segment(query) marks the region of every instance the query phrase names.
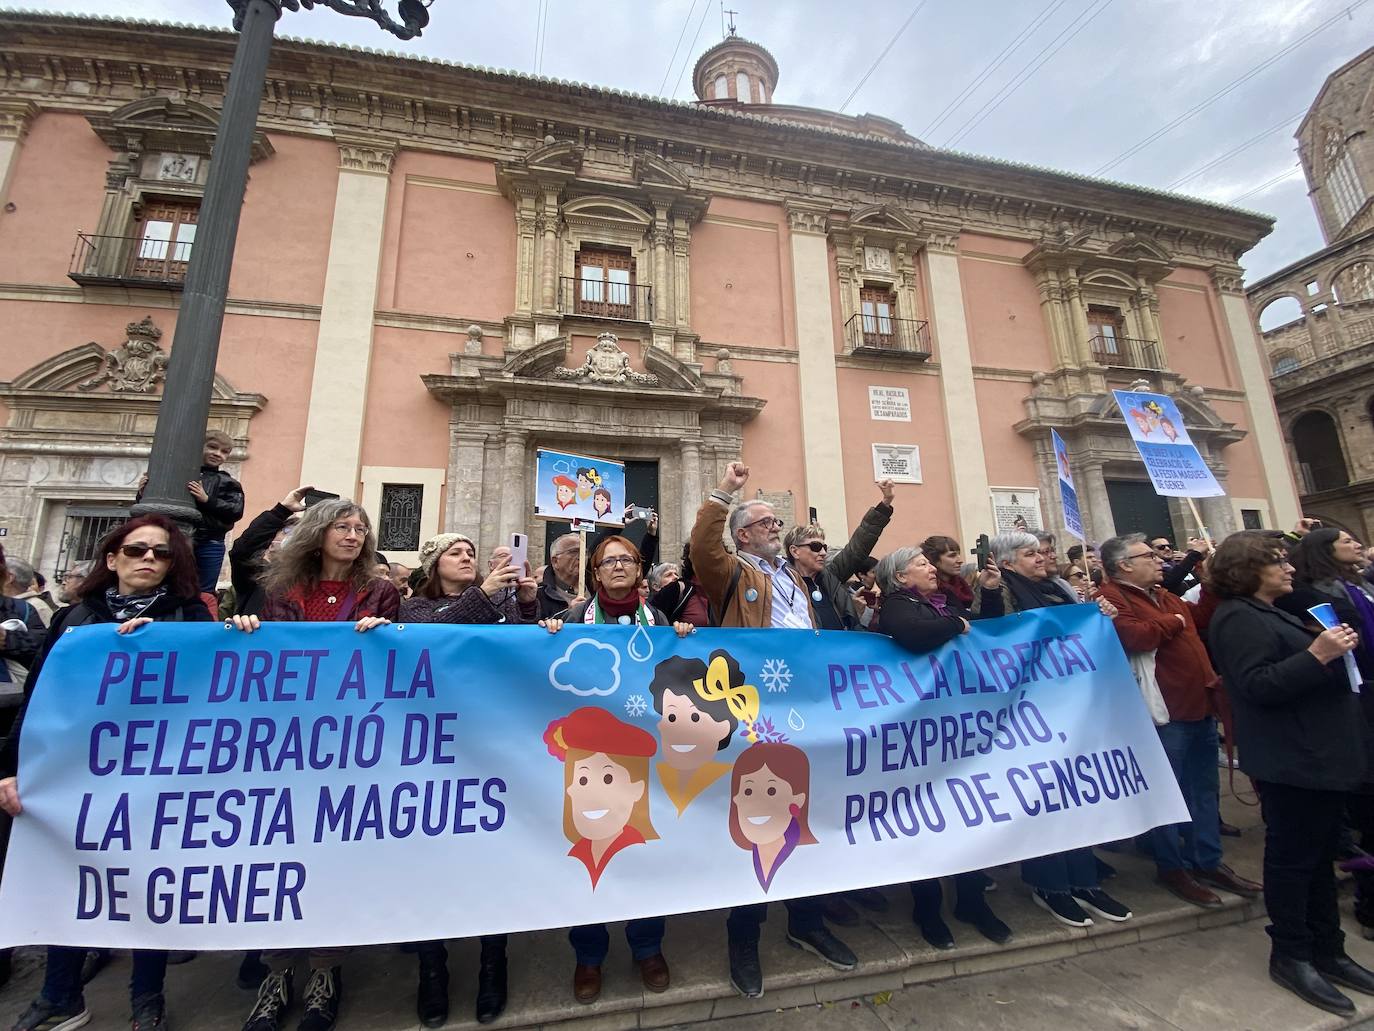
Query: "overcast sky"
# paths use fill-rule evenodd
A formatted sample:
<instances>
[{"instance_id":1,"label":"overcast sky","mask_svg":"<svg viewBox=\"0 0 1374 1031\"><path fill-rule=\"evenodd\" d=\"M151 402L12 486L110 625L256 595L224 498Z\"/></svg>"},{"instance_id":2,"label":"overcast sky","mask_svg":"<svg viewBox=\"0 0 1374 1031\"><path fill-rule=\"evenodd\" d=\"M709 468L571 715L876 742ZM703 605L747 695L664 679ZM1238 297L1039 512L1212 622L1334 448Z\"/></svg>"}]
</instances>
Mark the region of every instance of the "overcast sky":
<instances>
[{"instance_id":1,"label":"overcast sky","mask_svg":"<svg viewBox=\"0 0 1374 1031\"><path fill-rule=\"evenodd\" d=\"M1323 244L1296 159L1293 131L1327 75L1374 41L1374 3L1369 0L924 0L771 0L732 0L740 34L769 48L781 67L775 101L840 109L900 27L916 12L902 34L845 109L849 113L873 112L895 119L927 142L968 152L1165 188L1253 138L1254 144L1176 188L1181 191L1277 216L1275 232L1243 259L1251 281L1300 258ZM283 15L281 34L428 54L443 59L528 73L535 71L541 9L545 13L540 74L690 101L694 58L722 37L720 0L549 0L508 0L498 3L434 0L431 25L420 40L401 43L368 22L322 9ZM227 26L232 13L224 0L23 0L24 7ZM1276 56L1274 61L1189 119L1103 173L1099 171L1173 120ZM931 125L972 81L1018 39L1022 43L936 127Z\"/></svg>"}]
</instances>

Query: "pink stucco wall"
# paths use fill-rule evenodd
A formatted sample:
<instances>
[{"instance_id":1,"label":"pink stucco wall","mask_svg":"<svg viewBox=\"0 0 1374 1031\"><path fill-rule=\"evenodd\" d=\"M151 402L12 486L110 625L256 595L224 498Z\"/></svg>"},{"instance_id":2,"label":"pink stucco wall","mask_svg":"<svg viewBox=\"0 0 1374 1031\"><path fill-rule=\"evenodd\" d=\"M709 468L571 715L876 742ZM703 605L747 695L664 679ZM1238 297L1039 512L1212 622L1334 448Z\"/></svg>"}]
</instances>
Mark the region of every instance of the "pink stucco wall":
<instances>
[{"instance_id":1,"label":"pink stucco wall","mask_svg":"<svg viewBox=\"0 0 1374 1031\"><path fill-rule=\"evenodd\" d=\"M800 402L798 367L790 363L743 360L736 358L733 362L735 374L743 377L743 395L763 398L767 404L757 417L743 425L743 460L754 470L747 491L751 497L757 488L773 491L790 489L794 492L798 513L805 514L807 503L804 452L799 416ZM722 470L714 470L716 479Z\"/></svg>"},{"instance_id":2,"label":"pink stucco wall","mask_svg":"<svg viewBox=\"0 0 1374 1031\"><path fill-rule=\"evenodd\" d=\"M403 151L396 158L390 189L379 286L380 308L500 322L515 305L516 229L512 204L495 191L495 172L492 163L447 156Z\"/></svg>"},{"instance_id":3,"label":"pink stucco wall","mask_svg":"<svg viewBox=\"0 0 1374 1031\"><path fill-rule=\"evenodd\" d=\"M95 134L85 117L73 114L45 113L34 119L21 147L11 175L8 200L16 210L0 214L0 282L71 286L67 275L78 231L95 232L105 195L104 174L113 153Z\"/></svg>"},{"instance_id":4,"label":"pink stucco wall","mask_svg":"<svg viewBox=\"0 0 1374 1031\"><path fill-rule=\"evenodd\" d=\"M1023 382L975 378L975 389L989 485L1012 487L1036 487L1038 479L1032 446L1011 427L1025 417L1024 399L1030 392L1030 384Z\"/></svg>"},{"instance_id":5,"label":"pink stucco wall","mask_svg":"<svg viewBox=\"0 0 1374 1031\"><path fill-rule=\"evenodd\" d=\"M1185 376L1190 383L1213 387L1236 388L1240 386L1234 359L1225 353L1230 347L1229 337L1223 329L1209 277L1198 270L1180 269L1160 283L1157 290L1160 302L1159 318L1164 345L1170 367Z\"/></svg>"},{"instance_id":6,"label":"pink stucco wall","mask_svg":"<svg viewBox=\"0 0 1374 1031\"><path fill-rule=\"evenodd\" d=\"M1268 497L1269 493L1263 471L1263 464L1253 434L1248 434L1246 438L1226 448L1223 454L1228 470L1226 489L1229 496L1259 498ZM1250 422L1246 402L1209 398L1210 402L1220 417L1236 424L1238 428L1248 430Z\"/></svg>"},{"instance_id":7,"label":"pink stucco wall","mask_svg":"<svg viewBox=\"0 0 1374 1031\"><path fill-rule=\"evenodd\" d=\"M973 361L978 366L1032 370L1049 370L1052 365L1052 350L1041 315L1039 294L1032 275L1018 261L1030 247L1024 243L966 234L961 238L959 268ZM999 261L977 256L994 255Z\"/></svg>"},{"instance_id":8,"label":"pink stucco wall","mask_svg":"<svg viewBox=\"0 0 1374 1031\"><path fill-rule=\"evenodd\" d=\"M785 213L781 206L715 198L711 203L707 217L732 218L766 223L773 228L704 221L693 227L691 241L691 313L693 330L711 344L795 349L795 339L784 310L791 314L791 277Z\"/></svg>"},{"instance_id":9,"label":"pink stucco wall","mask_svg":"<svg viewBox=\"0 0 1374 1031\"><path fill-rule=\"evenodd\" d=\"M361 451L361 465L430 468L447 468L449 453L449 424L453 407L431 396L420 377L429 372L445 373L449 366L448 353L462 347L455 334L377 327L374 331L372 359L365 403L366 418ZM397 431L403 423L405 432Z\"/></svg>"},{"instance_id":10,"label":"pink stucco wall","mask_svg":"<svg viewBox=\"0 0 1374 1031\"><path fill-rule=\"evenodd\" d=\"M872 444L918 444L922 468L922 484L897 484L893 518L874 554L879 557L897 546L915 544L930 534L956 532L955 509L943 402L937 377L875 370L841 368L838 372L841 432L845 477L846 509L851 527L856 526L865 512L880 499L873 473ZM868 386L906 387L910 398L912 422L880 421L871 419Z\"/></svg>"}]
</instances>

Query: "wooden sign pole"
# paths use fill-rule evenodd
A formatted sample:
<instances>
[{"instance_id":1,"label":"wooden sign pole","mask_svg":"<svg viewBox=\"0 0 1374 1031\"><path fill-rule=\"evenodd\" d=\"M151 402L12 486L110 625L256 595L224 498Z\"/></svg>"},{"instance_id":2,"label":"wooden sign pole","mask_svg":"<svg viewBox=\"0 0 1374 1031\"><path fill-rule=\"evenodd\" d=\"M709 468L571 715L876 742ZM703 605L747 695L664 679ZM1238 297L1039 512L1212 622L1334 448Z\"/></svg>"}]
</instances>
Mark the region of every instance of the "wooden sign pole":
<instances>
[{"instance_id":1,"label":"wooden sign pole","mask_svg":"<svg viewBox=\"0 0 1374 1031\"><path fill-rule=\"evenodd\" d=\"M1188 496L1185 500L1198 527L1200 535L1208 544L1209 550L1213 550L1215 546L1206 526L1203 522L1194 498Z\"/></svg>"},{"instance_id":2,"label":"wooden sign pole","mask_svg":"<svg viewBox=\"0 0 1374 1031\"><path fill-rule=\"evenodd\" d=\"M580 526L578 531L579 535L578 591L578 596L587 597L586 590L587 532L586 526Z\"/></svg>"}]
</instances>

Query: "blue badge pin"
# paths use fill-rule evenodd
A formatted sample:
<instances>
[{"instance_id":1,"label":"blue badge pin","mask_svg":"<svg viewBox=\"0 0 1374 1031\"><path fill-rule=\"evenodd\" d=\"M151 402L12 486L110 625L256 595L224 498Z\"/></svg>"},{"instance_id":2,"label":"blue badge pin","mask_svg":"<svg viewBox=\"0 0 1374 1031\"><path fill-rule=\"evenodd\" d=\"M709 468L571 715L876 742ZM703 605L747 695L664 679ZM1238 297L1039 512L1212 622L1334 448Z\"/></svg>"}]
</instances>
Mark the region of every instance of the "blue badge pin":
<instances>
[{"instance_id":1,"label":"blue badge pin","mask_svg":"<svg viewBox=\"0 0 1374 1031\"><path fill-rule=\"evenodd\" d=\"M757 589L750 587L745 590L745 600L751 603L757 601L759 595Z\"/></svg>"},{"instance_id":2,"label":"blue badge pin","mask_svg":"<svg viewBox=\"0 0 1374 1031\"><path fill-rule=\"evenodd\" d=\"M631 622L631 617L628 615L623 615L623 614L617 617L617 622L621 625L629 625Z\"/></svg>"},{"instance_id":3,"label":"blue badge pin","mask_svg":"<svg viewBox=\"0 0 1374 1031\"><path fill-rule=\"evenodd\" d=\"M823 600L823 596L820 590L816 589L811 592L811 597L813 601L818 603Z\"/></svg>"}]
</instances>

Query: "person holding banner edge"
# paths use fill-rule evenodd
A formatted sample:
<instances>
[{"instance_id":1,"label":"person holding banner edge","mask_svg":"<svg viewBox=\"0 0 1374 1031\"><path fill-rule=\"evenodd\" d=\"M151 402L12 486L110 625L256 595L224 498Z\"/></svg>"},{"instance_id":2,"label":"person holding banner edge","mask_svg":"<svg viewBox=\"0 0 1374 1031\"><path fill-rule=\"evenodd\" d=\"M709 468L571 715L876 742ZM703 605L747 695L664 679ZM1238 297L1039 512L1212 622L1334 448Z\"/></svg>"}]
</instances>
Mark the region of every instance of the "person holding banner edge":
<instances>
[{"instance_id":1,"label":"person holding banner edge","mask_svg":"<svg viewBox=\"0 0 1374 1031\"><path fill-rule=\"evenodd\" d=\"M528 563L523 571L509 563L509 549L496 549L488 573L479 581L475 543L463 533L445 533L429 539L420 547L419 558L424 577L423 586L400 605L400 621L407 623L486 624L517 625L537 619L537 582L529 576ZM440 1027L447 1021L449 1013L448 949L444 941L416 942L418 963L417 1014L424 1027ZM486 1025L501 1015L508 1000L506 934L481 935L475 1010L476 1021Z\"/></svg>"},{"instance_id":2,"label":"person holding banner edge","mask_svg":"<svg viewBox=\"0 0 1374 1031\"><path fill-rule=\"evenodd\" d=\"M926 654L969 631L973 614L958 598L943 591L936 566L925 549L929 544L939 558L948 553L949 538L932 537L920 547L900 547L877 562L876 578L884 597L877 629L914 654ZM984 897L989 878L982 870L965 871L953 876L956 893L954 918L975 927L987 939L1001 946L1013 937L1010 928L994 914ZM913 903L913 919L927 943L941 951L955 948L954 938L941 916L943 891L940 878L909 882ZM991 558L976 580L982 599L981 614L984 619L1002 615L1001 571Z\"/></svg>"},{"instance_id":3,"label":"person holding banner edge","mask_svg":"<svg viewBox=\"0 0 1374 1031\"><path fill-rule=\"evenodd\" d=\"M694 568L723 627L816 629L819 624L804 582L783 558L780 532L784 526L766 501L745 501L734 507L734 494L746 485L751 470L741 462L728 463L717 488L710 492L698 512L689 540ZM765 993L758 951L760 928L767 916L766 902L733 908L726 922L731 985L743 996L756 999ZM787 940L795 947L812 952L834 968L845 972L856 968L859 961L851 949L824 925L822 898L786 899L788 914ZM731 553L724 545L726 525L737 552Z\"/></svg>"},{"instance_id":4,"label":"person holding banner edge","mask_svg":"<svg viewBox=\"0 0 1374 1031\"><path fill-rule=\"evenodd\" d=\"M638 587L642 573L642 557L633 543L624 537L612 535L601 538L588 559L588 584L595 587L592 598L576 602L558 617L540 620L540 625L555 634L566 624L672 626L680 638L695 632L693 624L682 622L673 623L664 613L639 599ZM568 938L576 956L572 990L577 1001L588 1005L599 997L602 985L602 967L609 950L609 936L605 923L571 927ZM625 927L626 939L645 988L656 993L666 991L670 984L670 971L661 949L667 918L660 916L628 920Z\"/></svg>"},{"instance_id":5,"label":"person holding banner edge","mask_svg":"<svg viewBox=\"0 0 1374 1031\"><path fill-rule=\"evenodd\" d=\"M1276 606L1277 600L1292 591L1292 572L1283 535L1270 531L1240 531L1220 543L1211 560L1209 589L1223 599L1209 625L1209 644L1231 703L1234 736L1243 770L1257 786L1265 828L1263 880L1271 943L1269 978L1317 1008L1343 1016L1354 1016L1356 1007L1335 985L1374 995L1374 973L1353 961L1345 952L1333 865L1339 852L1347 796L1367 777L1359 697L1352 691L1341 660L1359 644L1358 634L1345 623L1319 633Z\"/></svg>"},{"instance_id":6,"label":"person holding banner edge","mask_svg":"<svg viewBox=\"0 0 1374 1031\"><path fill-rule=\"evenodd\" d=\"M29 698L40 682L43 661L65 628L94 623L118 623L117 633L128 634L155 620L211 622L211 615L199 596L196 562L187 536L163 515L148 515L129 520L113 529L97 546L100 557L77 589L78 602L57 612L26 685ZM14 1031L76 1029L91 1020L82 993L82 965L87 954L84 948L49 946L43 986L39 995L14 1025ZM163 950L134 950L130 986L133 1031L165 1031L167 1025L163 992L168 953ZM24 712L22 708L0 754L0 808L14 818L23 813L17 777L18 756Z\"/></svg>"},{"instance_id":7,"label":"person holding banner edge","mask_svg":"<svg viewBox=\"0 0 1374 1031\"><path fill-rule=\"evenodd\" d=\"M1132 918L1132 911L1101 889L1097 860L1090 847L1024 860L1021 865L1022 880L1031 888L1033 901L1059 922L1069 927L1088 927L1094 922L1088 912L1115 923ZM991 557L1001 571L1003 612L1008 613L1078 602L1073 590L1049 578L1042 541L1035 533L1016 531L994 536L989 543ZM1096 603L1101 613L1111 620L1117 616L1117 608L1104 598L1097 598ZM981 617L984 603L983 593L978 592L971 613Z\"/></svg>"},{"instance_id":8,"label":"person holding banner edge","mask_svg":"<svg viewBox=\"0 0 1374 1031\"><path fill-rule=\"evenodd\" d=\"M269 565L262 584L266 597L260 615L234 615L229 626L250 634L265 621L310 622L351 621L360 634L389 623L399 615L400 596L390 578L377 575L376 541L367 512L347 498L334 498L311 506ZM312 951L309 957L311 969L303 995L305 1009L297 1031L331 1031L337 1019L341 997L341 967L336 961L348 948ZM280 971L268 975L260 985L257 999L244 1024L244 1031L277 1031L294 995L294 968L289 964Z\"/></svg>"}]
</instances>

